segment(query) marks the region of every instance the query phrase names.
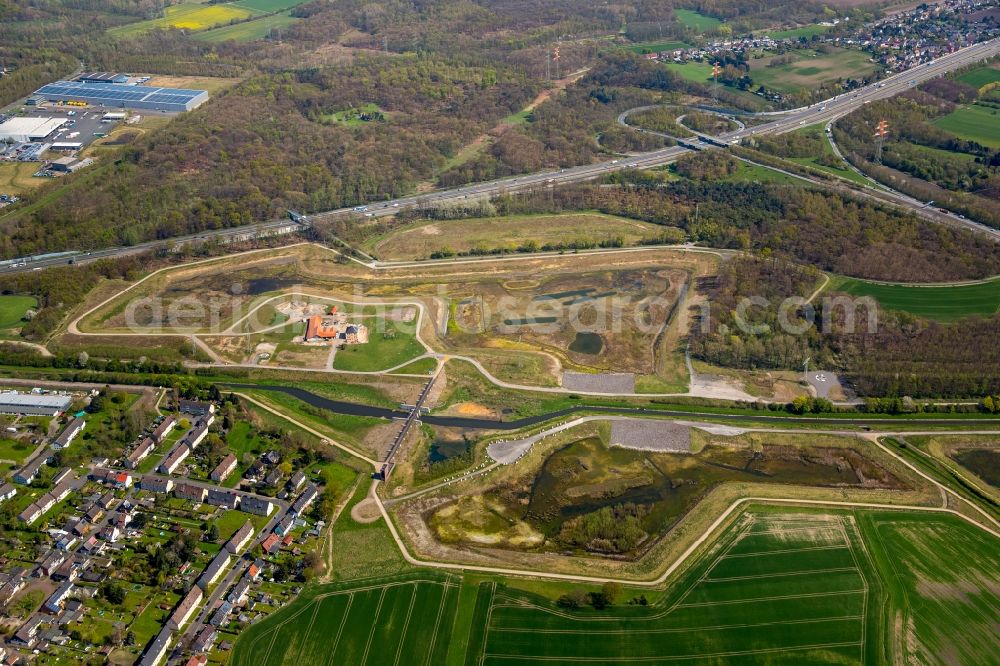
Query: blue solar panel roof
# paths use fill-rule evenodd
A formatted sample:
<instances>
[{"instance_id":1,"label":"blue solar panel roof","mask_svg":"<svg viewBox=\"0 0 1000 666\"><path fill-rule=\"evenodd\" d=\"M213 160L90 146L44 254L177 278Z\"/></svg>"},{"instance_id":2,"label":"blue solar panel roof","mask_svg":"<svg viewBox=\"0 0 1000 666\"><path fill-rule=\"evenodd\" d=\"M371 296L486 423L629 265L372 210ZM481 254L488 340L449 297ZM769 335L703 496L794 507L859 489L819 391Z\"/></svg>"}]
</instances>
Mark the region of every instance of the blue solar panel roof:
<instances>
[{"instance_id":1,"label":"blue solar panel roof","mask_svg":"<svg viewBox=\"0 0 1000 666\"><path fill-rule=\"evenodd\" d=\"M151 87L147 86L130 86L121 84L74 82L61 81L43 86L35 94L68 97L76 96L121 103L145 101L152 102L184 104L206 92L201 90Z\"/></svg>"}]
</instances>

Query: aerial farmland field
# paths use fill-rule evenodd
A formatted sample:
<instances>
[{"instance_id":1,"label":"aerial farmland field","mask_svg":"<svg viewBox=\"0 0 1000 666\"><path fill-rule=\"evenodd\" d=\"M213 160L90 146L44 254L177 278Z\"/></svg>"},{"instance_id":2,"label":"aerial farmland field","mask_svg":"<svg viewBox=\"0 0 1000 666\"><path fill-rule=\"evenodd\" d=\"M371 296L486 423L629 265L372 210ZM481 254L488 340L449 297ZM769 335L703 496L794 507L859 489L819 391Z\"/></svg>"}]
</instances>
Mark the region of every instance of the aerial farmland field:
<instances>
[{"instance_id":1,"label":"aerial farmland field","mask_svg":"<svg viewBox=\"0 0 1000 666\"><path fill-rule=\"evenodd\" d=\"M431 572L420 572L401 577L376 579L315 588L261 624L253 626L242 635L230 662L235 666L265 666L326 664L441 664L448 649L458 596L460 579Z\"/></svg>"},{"instance_id":2,"label":"aerial farmland field","mask_svg":"<svg viewBox=\"0 0 1000 666\"><path fill-rule=\"evenodd\" d=\"M1000 110L981 104L974 103L959 108L947 115L937 119L933 124L962 138L978 142L983 145L993 148L1000 148Z\"/></svg>"},{"instance_id":3,"label":"aerial farmland field","mask_svg":"<svg viewBox=\"0 0 1000 666\"><path fill-rule=\"evenodd\" d=\"M985 663L1000 650L1000 639L990 623L1000 612L1000 601L993 592L1000 581L994 538L954 516L906 511L849 511L753 505L661 595L649 590L650 604L639 603L639 591L632 587L612 606L601 609L554 602L556 598L575 589L572 583L536 584L492 576L479 583L477 596L460 578L423 571L396 578L371 579L313 588L289 607L243 632L232 658L234 665L422 663L475 664L539 663L685 663L707 658L718 664L889 663L897 659L905 663Z\"/></svg>"},{"instance_id":4,"label":"aerial farmland field","mask_svg":"<svg viewBox=\"0 0 1000 666\"><path fill-rule=\"evenodd\" d=\"M923 317L946 322L970 316L991 316L1000 308L1000 280L996 279L976 283L938 286L926 286L878 283L848 278L838 277L832 280L828 290L844 292L856 296L869 296L875 298L883 308L908 312Z\"/></svg>"},{"instance_id":5,"label":"aerial farmland field","mask_svg":"<svg viewBox=\"0 0 1000 666\"><path fill-rule=\"evenodd\" d=\"M109 30L109 34L120 37L131 36L152 30L173 28L194 31L205 30L212 27L227 24L235 20L247 19L255 15L262 14L261 10L251 9L234 3L226 4L205 4L194 2L185 2L165 8L161 17L129 24Z\"/></svg>"}]
</instances>

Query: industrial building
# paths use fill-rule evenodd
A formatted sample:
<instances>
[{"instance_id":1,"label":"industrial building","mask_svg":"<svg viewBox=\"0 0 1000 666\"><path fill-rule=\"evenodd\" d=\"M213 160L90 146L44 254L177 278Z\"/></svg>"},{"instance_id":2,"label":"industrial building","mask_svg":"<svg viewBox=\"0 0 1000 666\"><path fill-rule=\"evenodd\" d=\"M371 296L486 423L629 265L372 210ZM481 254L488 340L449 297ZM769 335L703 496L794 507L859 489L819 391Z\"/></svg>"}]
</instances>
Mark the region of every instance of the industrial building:
<instances>
[{"instance_id":1,"label":"industrial building","mask_svg":"<svg viewBox=\"0 0 1000 666\"><path fill-rule=\"evenodd\" d=\"M91 83L126 84L130 78L125 74L110 72L88 72L75 77L75 81Z\"/></svg>"},{"instance_id":2,"label":"industrial building","mask_svg":"<svg viewBox=\"0 0 1000 666\"><path fill-rule=\"evenodd\" d=\"M33 141L41 141L47 138L63 125L65 118L13 117L0 124L0 141L23 143Z\"/></svg>"},{"instance_id":3,"label":"industrial building","mask_svg":"<svg viewBox=\"0 0 1000 666\"><path fill-rule=\"evenodd\" d=\"M25 393L19 393L15 391L0 392L0 413L45 416L54 416L66 410L72 402L71 397L60 395Z\"/></svg>"},{"instance_id":4,"label":"industrial building","mask_svg":"<svg viewBox=\"0 0 1000 666\"><path fill-rule=\"evenodd\" d=\"M203 90L182 89L124 85L113 83L90 83L79 81L60 81L43 86L33 95L54 103L80 102L107 107L154 110L173 112L190 111L208 100L208 92Z\"/></svg>"}]
</instances>

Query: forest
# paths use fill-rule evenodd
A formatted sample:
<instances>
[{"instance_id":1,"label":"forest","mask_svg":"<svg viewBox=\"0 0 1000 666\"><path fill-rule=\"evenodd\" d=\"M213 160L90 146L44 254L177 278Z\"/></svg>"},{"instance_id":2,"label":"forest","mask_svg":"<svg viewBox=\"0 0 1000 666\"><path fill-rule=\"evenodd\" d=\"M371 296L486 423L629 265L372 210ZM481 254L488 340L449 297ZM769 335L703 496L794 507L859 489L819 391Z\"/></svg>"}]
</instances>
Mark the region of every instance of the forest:
<instances>
[{"instance_id":1,"label":"forest","mask_svg":"<svg viewBox=\"0 0 1000 666\"><path fill-rule=\"evenodd\" d=\"M765 251L830 272L871 279L908 282L946 281L981 278L1000 273L1000 257L994 242L968 231L929 223L911 214L834 192L795 185L724 181L730 162L722 156L707 152L677 165L679 169L698 171L701 180L679 179L665 182L654 172L623 172L612 179L623 186L575 185L526 196L495 198L498 214L590 209L686 230L689 239L714 247Z\"/></svg>"},{"instance_id":2,"label":"forest","mask_svg":"<svg viewBox=\"0 0 1000 666\"><path fill-rule=\"evenodd\" d=\"M814 325L788 331L779 321L779 308L786 297L806 298L818 284L817 271L765 255L728 261L709 290L710 314L709 322L699 321L690 331L690 350L694 357L723 367L798 369L808 357L816 367L835 369L862 396L930 398L977 397L995 394L1000 388L1000 350L994 342L1000 334L1000 313L989 318L970 317L946 326L902 313L878 309L869 321L869 304L858 303L851 328L844 307L827 301L826 294L812 302L812 313L807 306L790 308L787 320L794 326L812 318ZM742 300L753 297L762 297L752 307L738 308Z\"/></svg>"},{"instance_id":3,"label":"forest","mask_svg":"<svg viewBox=\"0 0 1000 666\"><path fill-rule=\"evenodd\" d=\"M994 227L1000 226L1000 150L958 137L935 125L934 121L975 100L980 104L1000 106L1000 90L981 90L953 78L936 79L895 97L867 105L839 120L833 127L833 135L846 158L875 179L923 200L934 200L937 204ZM877 158L875 142L870 139L879 120L887 120L890 133L884 143L880 162ZM789 145L781 150L797 150Z\"/></svg>"}]
</instances>

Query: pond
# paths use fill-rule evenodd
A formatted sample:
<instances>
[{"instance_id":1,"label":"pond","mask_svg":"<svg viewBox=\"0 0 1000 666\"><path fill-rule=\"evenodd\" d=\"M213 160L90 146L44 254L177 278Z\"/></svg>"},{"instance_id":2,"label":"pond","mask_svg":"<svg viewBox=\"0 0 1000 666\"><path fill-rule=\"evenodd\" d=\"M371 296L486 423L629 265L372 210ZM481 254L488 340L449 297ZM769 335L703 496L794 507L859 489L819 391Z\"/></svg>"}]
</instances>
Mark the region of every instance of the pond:
<instances>
[{"instance_id":1,"label":"pond","mask_svg":"<svg viewBox=\"0 0 1000 666\"><path fill-rule=\"evenodd\" d=\"M569 346L570 351L583 354L596 355L602 351L603 347L603 339L599 334L591 332L578 332Z\"/></svg>"},{"instance_id":2,"label":"pond","mask_svg":"<svg viewBox=\"0 0 1000 666\"><path fill-rule=\"evenodd\" d=\"M1000 451L989 449L966 449L953 456L960 464L967 468L994 487L1000 487Z\"/></svg>"},{"instance_id":3,"label":"pond","mask_svg":"<svg viewBox=\"0 0 1000 666\"><path fill-rule=\"evenodd\" d=\"M456 440L436 440L430 446L428 456L428 462L433 463L442 462L453 458L463 456L470 450L471 444L467 439L460 439Z\"/></svg>"}]
</instances>

